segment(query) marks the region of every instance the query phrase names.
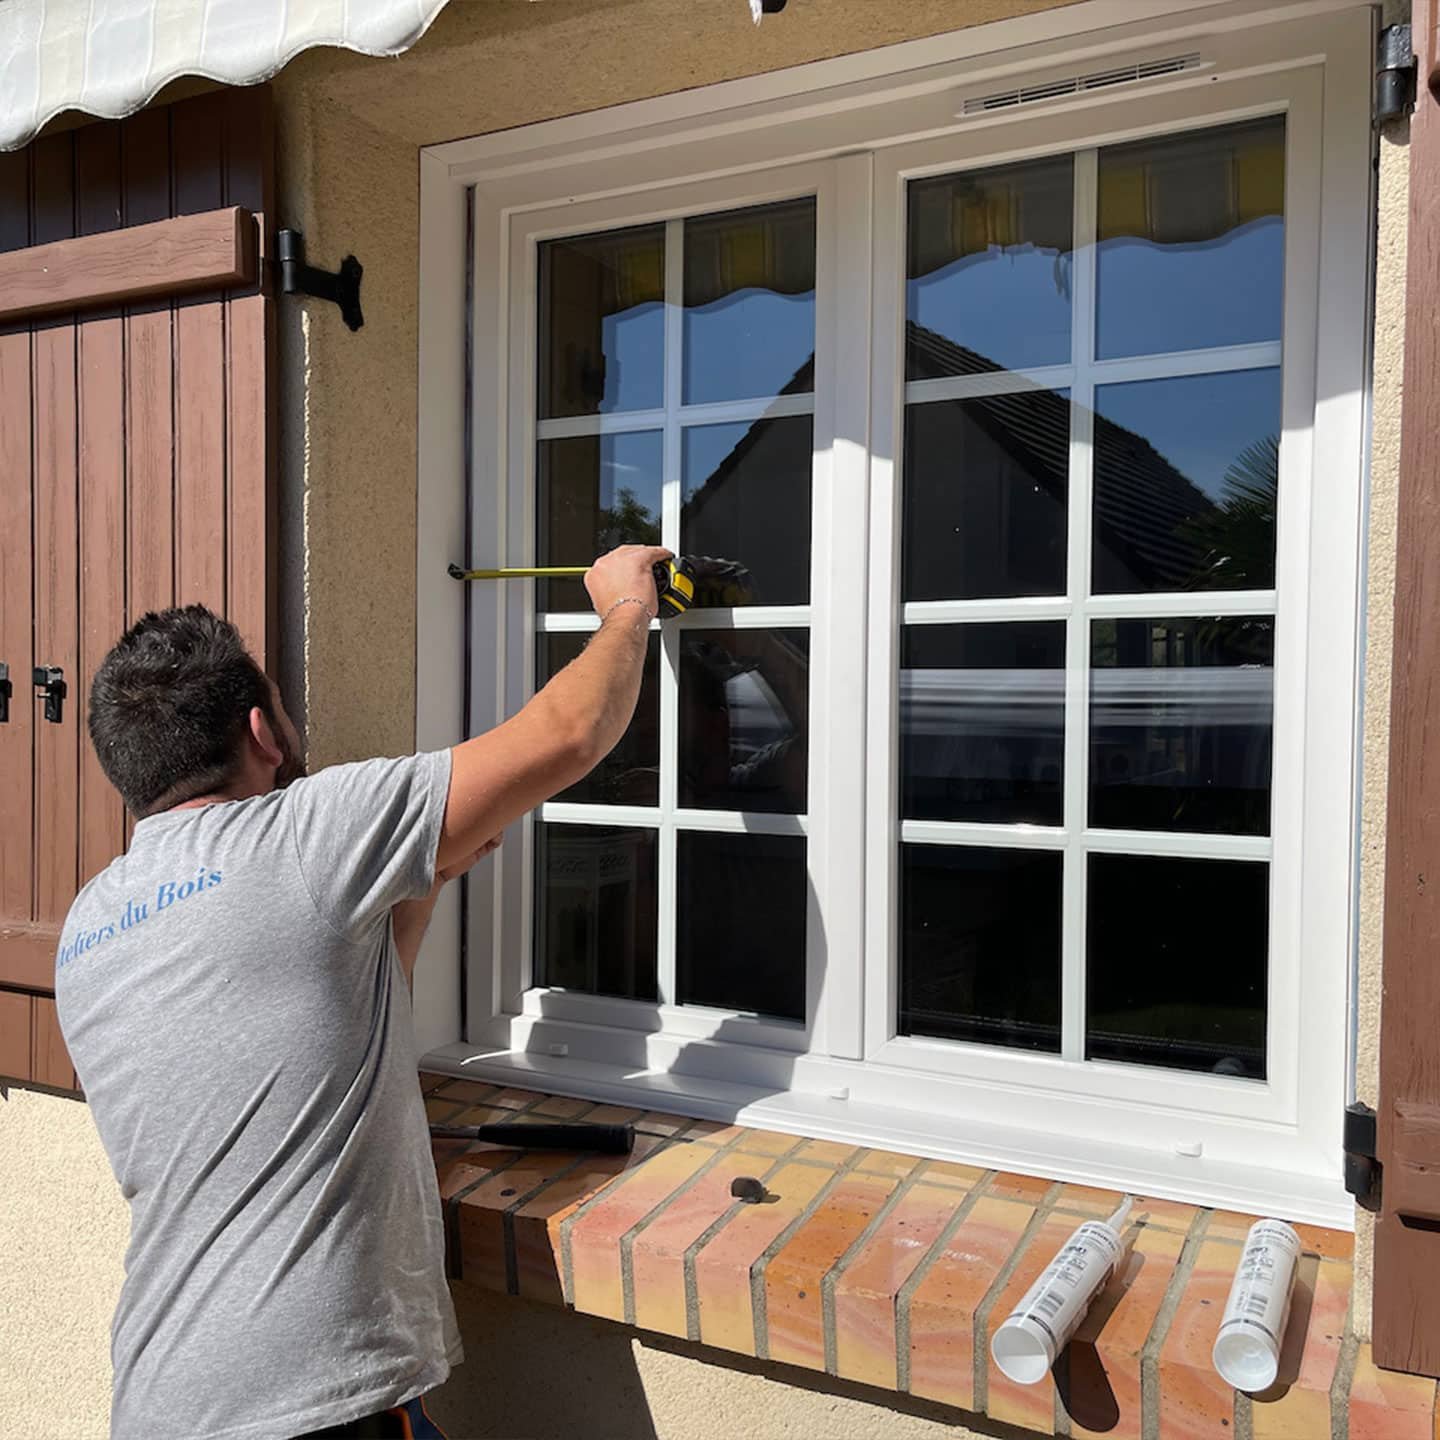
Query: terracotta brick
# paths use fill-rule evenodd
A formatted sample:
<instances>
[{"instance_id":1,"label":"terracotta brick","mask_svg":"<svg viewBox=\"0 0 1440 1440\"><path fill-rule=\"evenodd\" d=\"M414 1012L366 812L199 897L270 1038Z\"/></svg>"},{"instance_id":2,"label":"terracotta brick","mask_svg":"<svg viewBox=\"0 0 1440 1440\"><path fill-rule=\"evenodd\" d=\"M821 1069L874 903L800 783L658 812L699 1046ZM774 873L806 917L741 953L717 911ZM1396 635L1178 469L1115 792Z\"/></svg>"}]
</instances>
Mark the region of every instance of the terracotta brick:
<instances>
[{"instance_id":1,"label":"terracotta brick","mask_svg":"<svg viewBox=\"0 0 1440 1440\"><path fill-rule=\"evenodd\" d=\"M921 1176L924 1183L951 1187L967 1191L971 1189L983 1179L988 1172L979 1167L945 1161L926 1161Z\"/></svg>"},{"instance_id":2,"label":"terracotta brick","mask_svg":"<svg viewBox=\"0 0 1440 1440\"><path fill-rule=\"evenodd\" d=\"M837 1373L843 1377L886 1388L897 1388L896 1311L898 1293L948 1224L964 1196L949 1188L918 1182L901 1198L863 1250L853 1260L835 1284L834 1297Z\"/></svg>"},{"instance_id":3,"label":"terracotta brick","mask_svg":"<svg viewBox=\"0 0 1440 1440\"><path fill-rule=\"evenodd\" d=\"M1063 1365L1065 1402L1076 1440L1104 1437L1108 1440L1140 1440L1142 1429L1142 1353L1182 1252L1186 1237L1171 1230L1144 1226L1136 1228L1132 1243L1110 1283L1094 1303L1066 1353Z\"/></svg>"},{"instance_id":4,"label":"terracotta brick","mask_svg":"<svg viewBox=\"0 0 1440 1440\"><path fill-rule=\"evenodd\" d=\"M1302 1261L1281 1357L1279 1385L1266 1395L1253 1397L1252 1440L1304 1440L1328 1434L1331 1420L1330 1393L1344 1340L1353 1279L1352 1267L1347 1261Z\"/></svg>"},{"instance_id":5,"label":"terracotta brick","mask_svg":"<svg viewBox=\"0 0 1440 1440\"><path fill-rule=\"evenodd\" d=\"M642 1130L652 1135L673 1136L685 1131L687 1137L695 1132L696 1127L707 1125L714 1122L696 1121L689 1117L650 1110L646 1110L635 1123L637 1130Z\"/></svg>"},{"instance_id":6,"label":"terracotta brick","mask_svg":"<svg viewBox=\"0 0 1440 1440\"><path fill-rule=\"evenodd\" d=\"M494 1264L498 1256L500 1284L496 1288L507 1289L506 1274L504 1211L520 1204L527 1195L576 1163L576 1154L565 1152L527 1151L518 1153L514 1163L488 1178L458 1200L458 1224L462 1247L462 1272L465 1279L479 1284L477 1273Z\"/></svg>"},{"instance_id":7,"label":"terracotta brick","mask_svg":"<svg viewBox=\"0 0 1440 1440\"><path fill-rule=\"evenodd\" d=\"M769 1167L756 1164L757 1156L739 1151L728 1152L691 1187L675 1197L631 1242L631 1267L635 1323L642 1328L685 1338L687 1333L684 1261L687 1250L701 1235L736 1203L729 1190L734 1179Z\"/></svg>"},{"instance_id":8,"label":"terracotta brick","mask_svg":"<svg viewBox=\"0 0 1440 1440\"><path fill-rule=\"evenodd\" d=\"M468 1142L449 1142L461 1149L460 1153L452 1157L438 1169L441 1200L448 1200L469 1186L487 1178L497 1169L514 1161L521 1152L508 1148L472 1145Z\"/></svg>"},{"instance_id":9,"label":"terracotta brick","mask_svg":"<svg viewBox=\"0 0 1440 1440\"><path fill-rule=\"evenodd\" d=\"M488 1104L512 1110L523 1109L547 1098L539 1092L519 1089L507 1088L488 1098Z\"/></svg>"},{"instance_id":10,"label":"terracotta brick","mask_svg":"<svg viewBox=\"0 0 1440 1440\"><path fill-rule=\"evenodd\" d=\"M441 1098L469 1104L481 1102L498 1092L500 1087L488 1083L447 1078L440 1090Z\"/></svg>"},{"instance_id":11,"label":"terracotta brick","mask_svg":"<svg viewBox=\"0 0 1440 1440\"><path fill-rule=\"evenodd\" d=\"M856 1152L857 1147L836 1142L820 1140L807 1140L794 1152L791 1158L831 1165L838 1167L846 1163Z\"/></svg>"},{"instance_id":12,"label":"terracotta brick","mask_svg":"<svg viewBox=\"0 0 1440 1440\"><path fill-rule=\"evenodd\" d=\"M551 1096L532 1108L526 1118L542 1118L562 1120L571 1120L584 1116L588 1121L590 1117L588 1113L593 1108L592 1102L561 1096Z\"/></svg>"},{"instance_id":13,"label":"terracotta brick","mask_svg":"<svg viewBox=\"0 0 1440 1440\"><path fill-rule=\"evenodd\" d=\"M447 1118L443 1123L463 1126L513 1122L516 1117L514 1110L503 1109L488 1105L469 1105Z\"/></svg>"},{"instance_id":14,"label":"terracotta brick","mask_svg":"<svg viewBox=\"0 0 1440 1440\"><path fill-rule=\"evenodd\" d=\"M1208 1238L1200 1247L1159 1356L1160 1427L1167 1440L1210 1440L1233 1423L1235 1393L1213 1368L1211 1354L1241 1249L1236 1243Z\"/></svg>"},{"instance_id":15,"label":"terracotta brick","mask_svg":"<svg viewBox=\"0 0 1440 1440\"><path fill-rule=\"evenodd\" d=\"M432 1096L425 1099L424 1105L428 1123L449 1123L465 1109L465 1102Z\"/></svg>"},{"instance_id":16,"label":"terracotta brick","mask_svg":"<svg viewBox=\"0 0 1440 1440\"><path fill-rule=\"evenodd\" d=\"M897 1178L907 1178L922 1162L918 1157L880 1150L865 1150L854 1168L860 1173L885 1175Z\"/></svg>"},{"instance_id":17,"label":"terracotta brick","mask_svg":"<svg viewBox=\"0 0 1440 1440\"><path fill-rule=\"evenodd\" d=\"M998 1273L1016 1247L1036 1208L1033 1204L993 1197L983 1194L949 1239L909 1299L908 1314L910 1341L910 1393L967 1410L974 1410L974 1314Z\"/></svg>"},{"instance_id":18,"label":"terracotta brick","mask_svg":"<svg viewBox=\"0 0 1440 1440\"><path fill-rule=\"evenodd\" d=\"M440 1073L420 1071L419 1076L419 1081L422 1094L428 1094L448 1081L451 1077Z\"/></svg>"},{"instance_id":19,"label":"terracotta brick","mask_svg":"<svg viewBox=\"0 0 1440 1440\"><path fill-rule=\"evenodd\" d=\"M640 1109L615 1105L598 1105L586 1114L587 1123L623 1124L637 1124L646 1112Z\"/></svg>"},{"instance_id":20,"label":"terracotta brick","mask_svg":"<svg viewBox=\"0 0 1440 1440\"><path fill-rule=\"evenodd\" d=\"M1260 1216L1218 1210L1211 1213L1204 1233L1207 1240L1218 1239L1227 1239L1243 1242Z\"/></svg>"},{"instance_id":21,"label":"terracotta brick","mask_svg":"<svg viewBox=\"0 0 1440 1440\"><path fill-rule=\"evenodd\" d=\"M1349 1440L1434 1440L1434 1415L1436 1403L1436 1380L1384 1370L1375 1365L1371 1345L1366 1343L1359 1346L1349 1398Z\"/></svg>"},{"instance_id":22,"label":"terracotta brick","mask_svg":"<svg viewBox=\"0 0 1440 1440\"><path fill-rule=\"evenodd\" d=\"M511 1213L518 1290L522 1296L555 1304L563 1303L561 1227L566 1219L624 1172L644 1158L637 1138L636 1153L631 1156L588 1156L577 1169L557 1178Z\"/></svg>"},{"instance_id":23,"label":"terracotta brick","mask_svg":"<svg viewBox=\"0 0 1440 1440\"><path fill-rule=\"evenodd\" d=\"M1077 1217L1050 1215L1030 1238L1011 1277L989 1311L985 1333L976 1335L976 1345L983 1345L984 1362L987 1368L987 1395L985 1413L994 1419L1026 1429L1052 1432L1055 1407L1055 1382L1052 1374L1037 1384L1029 1386L1017 1385L999 1371L989 1353L991 1336L1054 1257L1077 1227Z\"/></svg>"},{"instance_id":24,"label":"terracotta brick","mask_svg":"<svg viewBox=\"0 0 1440 1440\"><path fill-rule=\"evenodd\" d=\"M569 1222L568 1240L573 1281L572 1302L577 1310L617 1320L625 1319L620 1246L621 1237L703 1167L715 1154L705 1147L679 1144L660 1150L609 1188L604 1198Z\"/></svg>"},{"instance_id":25,"label":"terracotta brick","mask_svg":"<svg viewBox=\"0 0 1440 1440\"><path fill-rule=\"evenodd\" d=\"M765 1284L769 1358L823 1371L825 1362L822 1286L826 1274L872 1221L899 1182L892 1177L852 1174L846 1176L766 1267Z\"/></svg>"},{"instance_id":26,"label":"terracotta brick","mask_svg":"<svg viewBox=\"0 0 1440 1440\"><path fill-rule=\"evenodd\" d=\"M987 1194L996 1198L1016 1200L1036 1205L1052 1190L1053 1182L1041 1178L1002 1172L994 1176L987 1190Z\"/></svg>"},{"instance_id":27,"label":"terracotta brick","mask_svg":"<svg viewBox=\"0 0 1440 1440\"><path fill-rule=\"evenodd\" d=\"M1131 1216L1132 1223L1137 1223L1147 1227L1171 1230L1183 1236L1189 1234L1200 1212L1198 1207L1173 1201L1148 1197L1137 1197Z\"/></svg>"},{"instance_id":28,"label":"terracotta brick","mask_svg":"<svg viewBox=\"0 0 1440 1440\"><path fill-rule=\"evenodd\" d=\"M1316 1255L1329 1260L1352 1261L1354 1252L1355 1237L1353 1233L1334 1230L1312 1225L1294 1224L1294 1228L1300 1238L1303 1252Z\"/></svg>"},{"instance_id":29,"label":"terracotta brick","mask_svg":"<svg viewBox=\"0 0 1440 1440\"><path fill-rule=\"evenodd\" d=\"M768 1189L775 1199L764 1204L742 1206L694 1257L701 1341L705 1344L749 1355L756 1354L750 1277L752 1269L771 1243L800 1215L832 1177L823 1167L787 1163L765 1180Z\"/></svg>"}]
</instances>

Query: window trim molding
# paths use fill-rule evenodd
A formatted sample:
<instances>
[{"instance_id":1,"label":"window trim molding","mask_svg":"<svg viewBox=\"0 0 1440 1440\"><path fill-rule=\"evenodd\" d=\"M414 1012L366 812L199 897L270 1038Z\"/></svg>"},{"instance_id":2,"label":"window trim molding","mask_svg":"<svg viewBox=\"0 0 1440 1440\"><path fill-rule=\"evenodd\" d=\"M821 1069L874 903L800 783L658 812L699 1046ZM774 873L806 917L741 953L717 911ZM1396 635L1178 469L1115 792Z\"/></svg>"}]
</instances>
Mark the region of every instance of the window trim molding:
<instances>
[{"instance_id":1,"label":"window trim molding","mask_svg":"<svg viewBox=\"0 0 1440 1440\"><path fill-rule=\"evenodd\" d=\"M1355 125L1362 71L1368 116L1369 13L1342 0L1299 0L1270 7L1168 0L1144 23L1119 25L1126 7L1112 0L1092 0L1056 11L421 151L417 745L451 745L463 733L466 620L442 560L482 563L466 546L465 482L504 494L515 413L502 388L514 317L494 286L476 284L469 314L466 277L509 274L515 218L600 184L604 158L625 156L625 182L591 195L596 204L640 190L671 189L830 156L845 185L869 187L876 156L842 151L1009 127L1031 130L1047 116L1111 143L1104 117L1132 110L1142 94L1195 105L1185 93L1286 71L1307 72L1318 87L1321 66L1349 60L1347 82L1323 87L1324 163L1368 175L1368 126ZM416 1034L433 1061L471 1073L543 1075L549 1088L671 1104L782 1128L846 1138L882 1135L890 1146L919 1115L890 1109L923 1041L872 1043L866 1067L862 1011L875 1008L875 971L826 976L852 998L827 1008L828 1056L796 1054L791 1045L744 1044L753 1075L792 1087L739 1086L700 1016L685 1047L688 1075L662 1074L681 1041L641 1029L602 1033L624 1001L518 1005L509 1020L500 969L470 975L466 1043L457 1024L462 940L458 899L447 896L438 908L416 984ZM1344 1097L1356 786L1304 796L1307 817L1318 805L1345 843L1346 883L1316 900L1348 947L1335 975L1305 976L1306 992L1335 1015L1331 1069L1294 1094L1293 1117L1253 1115L1273 1132L1268 1170L1219 1158L1178 1161L1173 1152L1176 1129L1207 1130L1223 1149L1227 1121L1204 1116L1206 1077L1164 1076L1167 1105L1130 1131L1137 1145L1055 1144L1054 1105L1109 1105L1113 1131L1115 1101L1071 1096L1037 1073L1007 1141L978 1121L925 1126L928 1152L1252 1208L1259 1192L1296 1217L1349 1226L1354 1216L1339 1180L1339 1116ZM1326 271L1345 274L1340 303L1318 309L1319 394L1330 411L1337 443L1356 456L1354 536L1358 538L1368 313L1369 198L1351 214L1358 179L1322 188L1320 222ZM1213 64L1202 73L995 117L956 119L957 100L1006 74L1050 64L1062 74L1097 56L1135 53L1200 37ZM1347 609L1353 677L1358 674L1359 616L1358 574L1359 538L1309 562L1333 583L1317 594L1324 613ZM492 865L467 883L471 926L500 938L529 897ZM863 625L895 628L895 613L836 581L822 601L818 567L813 611L853 602ZM470 630L477 638L500 632L506 587L470 587ZM1359 726L1352 708L1312 720L1356 765ZM847 272L870 274L872 226L836 236ZM823 764L866 770L865 727L846 728ZM873 781L855 799L847 822L869 847L895 848L893 833L865 834L862 814L876 803ZM842 292L836 326L869 323L872 294ZM587 1061L549 1055L575 1024L592 1040ZM991 1083L974 1076L964 1082L926 1072L938 1084L970 1087L948 1110L962 1115ZM882 412L869 394L851 394L839 413L876 418ZM481 646L469 666L496 666L498 696L507 691L499 656ZM467 423L467 372L502 382L479 384ZM1316 611L1307 617L1307 646L1325 636ZM501 511L513 545L524 518ZM472 731L500 720L496 714L469 714ZM986 156L1004 159L1004 142L995 134ZM868 427L855 448L863 457L872 442Z\"/></svg>"}]
</instances>

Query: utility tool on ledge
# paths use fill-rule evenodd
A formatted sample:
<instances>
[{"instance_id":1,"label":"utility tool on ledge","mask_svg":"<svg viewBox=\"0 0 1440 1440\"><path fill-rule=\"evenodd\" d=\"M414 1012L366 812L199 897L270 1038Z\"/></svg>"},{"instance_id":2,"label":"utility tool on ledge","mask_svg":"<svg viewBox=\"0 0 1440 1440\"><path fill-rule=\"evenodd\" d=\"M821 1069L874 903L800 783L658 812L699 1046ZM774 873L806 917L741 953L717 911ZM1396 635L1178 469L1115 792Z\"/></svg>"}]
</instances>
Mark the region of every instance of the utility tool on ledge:
<instances>
[{"instance_id":1,"label":"utility tool on ledge","mask_svg":"<svg viewBox=\"0 0 1440 1440\"><path fill-rule=\"evenodd\" d=\"M689 609L695 598L696 572L693 562L684 556L656 563L654 573L661 619L677 616ZM465 581L495 579L546 578L581 578L589 567L514 567L466 570L452 563L448 567L448 574L455 579Z\"/></svg>"},{"instance_id":2,"label":"utility tool on ledge","mask_svg":"<svg viewBox=\"0 0 1440 1440\"><path fill-rule=\"evenodd\" d=\"M459 1139L482 1142L510 1148L585 1151L606 1154L630 1154L634 1146L635 1130L630 1124L541 1123L517 1121L468 1126L433 1124L429 1127L432 1139Z\"/></svg>"}]
</instances>

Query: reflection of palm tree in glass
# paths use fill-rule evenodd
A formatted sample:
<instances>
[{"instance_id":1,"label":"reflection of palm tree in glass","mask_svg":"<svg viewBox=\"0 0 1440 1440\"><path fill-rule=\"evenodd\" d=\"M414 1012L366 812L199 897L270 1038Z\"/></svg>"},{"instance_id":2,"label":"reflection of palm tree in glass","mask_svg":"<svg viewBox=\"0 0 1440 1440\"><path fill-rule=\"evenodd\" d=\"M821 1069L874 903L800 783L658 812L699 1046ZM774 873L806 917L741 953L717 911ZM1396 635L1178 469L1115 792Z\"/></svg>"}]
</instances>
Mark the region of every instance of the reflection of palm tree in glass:
<instances>
[{"instance_id":1,"label":"reflection of palm tree in glass","mask_svg":"<svg viewBox=\"0 0 1440 1440\"><path fill-rule=\"evenodd\" d=\"M1274 582L1279 437L1270 435L1245 448L1225 471L1220 501L1210 508L1186 519L1175 532L1196 555L1193 572L1186 584L1186 589L1270 589Z\"/></svg>"}]
</instances>

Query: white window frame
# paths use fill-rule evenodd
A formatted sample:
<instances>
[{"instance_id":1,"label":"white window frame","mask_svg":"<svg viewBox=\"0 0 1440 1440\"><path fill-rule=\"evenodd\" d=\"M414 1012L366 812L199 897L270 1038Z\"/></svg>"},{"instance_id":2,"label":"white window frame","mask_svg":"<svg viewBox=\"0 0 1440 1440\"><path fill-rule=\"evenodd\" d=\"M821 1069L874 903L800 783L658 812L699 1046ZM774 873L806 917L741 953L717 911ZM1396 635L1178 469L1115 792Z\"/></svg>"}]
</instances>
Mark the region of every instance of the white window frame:
<instances>
[{"instance_id":1,"label":"white window frame","mask_svg":"<svg viewBox=\"0 0 1440 1440\"><path fill-rule=\"evenodd\" d=\"M464 922L453 899L440 908L416 982L416 1026L430 1063L600 1098L668 1106L755 1123L1348 1226L1354 1214L1340 1180L1340 1119L1347 1092L1347 993L1353 949L1361 514L1371 198L1369 128L1371 11L1322 0L1259 6L1157 0L1145 22L1117 27L1136 7L1094 0L1042 15L422 152L418 744L447 746L462 737L467 676L472 732L509 714L531 693L535 624L529 587L467 586L468 607L443 564L525 564L532 556L537 241L665 218L724 210L804 193L818 198L809 814L774 826L807 835L811 901L806 1025L797 1027L703 1009L530 989L531 821L517 825L494 863L468 884ZM1276 113L1288 115L1282 465L1276 592L1272 594L906 607L912 619L1054 614L1086 637L1094 614L1249 614L1256 603L1277 614L1272 838L1144 835L1140 851L1272 858L1268 1080L1254 1083L1102 1061L1077 1065L1083 997L1070 964L1062 1056L896 1036L896 834L925 839L934 826L897 821L898 449L903 430L904 188L907 179ZM1197 71L984 117L956 118L966 96L1178 52L1203 56ZM1070 685L1066 783L1084 796L1083 686ZM1053 845L1055 833L1024 826L941 827L991 843ZM550 805L545 819L628 819L618 807ZM1083 886L1066 881L1065 943L1083 933ZM1089 368L1114 380L1154 371L1154 361L1105 361ZM1088 513L1089 474L1072 469L1071 514ZM1094 376L1062 367L1036 381L1085 387ZM1075 830L1063 842L1073 857L1109 842ZM686 617L661 631L667 646L704 619ZM736 818L690 813L687 823L736 829ZM735 612L734 624L784 623L781 614ZM1274 345L1226 359L1273 364ZM584 628L584 617L550 617L547 629ZM1089 645L1070 644L1069 665L1085 668ZM662 992L674 967L661 946ZM1089 552L1088 523L1069 537Z\"/></svg>"}]
</instances>

